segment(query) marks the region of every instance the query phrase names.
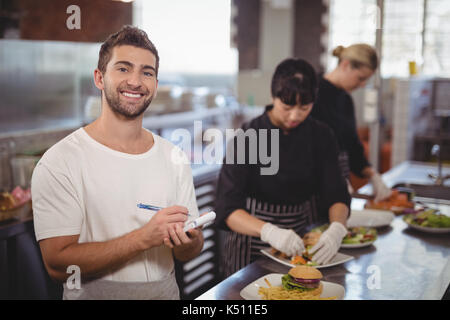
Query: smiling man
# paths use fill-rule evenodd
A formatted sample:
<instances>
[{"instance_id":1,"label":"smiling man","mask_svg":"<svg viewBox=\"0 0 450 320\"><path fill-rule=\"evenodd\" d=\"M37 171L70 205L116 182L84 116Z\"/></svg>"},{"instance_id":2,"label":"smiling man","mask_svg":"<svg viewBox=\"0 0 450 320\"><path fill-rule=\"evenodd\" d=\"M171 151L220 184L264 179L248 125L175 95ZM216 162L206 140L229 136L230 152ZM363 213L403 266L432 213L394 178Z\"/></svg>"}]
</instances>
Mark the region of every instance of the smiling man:
<instances>
[{"instance_id":1,"label":"smiling man","mask_svg":"<svg viewBox=\"0 0 450 320\"><path fill-rule=\"evenodd\" d=\"M189 164L170 161L174 145L142 127L143 112L147 109L156 93L159 58L157 50L144 31L130 26L126 26L107 39L100 49L98 67L94 73L95 84L102 94L102 112L98 119L85 127L77 130L56 144L46 152L37 165L32 177L32 194L35 229L46 268L52 278L64 282L70 275L67 270L72 270L71 266L78 266L81 273L81 289L74 289L64 284L64 299L179 299L179 290L175 281L173 256L182 261L187 261L198 255L203 247L203 237L200 229L182 230L186 220L199 216L191 171ZM157 212L141 209L138 203L146 203L164 208Z\"/></svg>"}]
</instances>

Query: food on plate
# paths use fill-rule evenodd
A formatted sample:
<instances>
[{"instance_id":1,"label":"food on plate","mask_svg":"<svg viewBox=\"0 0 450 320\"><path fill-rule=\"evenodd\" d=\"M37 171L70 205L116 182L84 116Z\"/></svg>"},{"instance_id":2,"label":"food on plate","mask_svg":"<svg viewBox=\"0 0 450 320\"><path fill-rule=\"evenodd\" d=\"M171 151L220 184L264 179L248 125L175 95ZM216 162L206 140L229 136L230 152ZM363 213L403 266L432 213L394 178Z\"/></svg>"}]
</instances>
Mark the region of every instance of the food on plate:
<instances>
[{"instance_id":1,"label":"food on plate","mask_svg":"<svg viewBox=\"0 0 450 320\"><path fill-rule=\"evenodd\" d=\"M295 265L318 266L318 263L312 260L312 254L309 253L309 251L312 247L313 246L309 245L307 247L306 245L306 250L303 252L301 256L297 255L292 257L291 259L291 263Z\"/></svg>"},{"instance_id":2,"label":"food on plate","mask_svg":"<svg viewBox=\"0 0 450 320\"><path fill-rule=\"evenodd\" d=\"M9 192L4 192L0 193L0 210L3 211L14 209L31 200L31 193L30 189L23 190L20 186L17 186L11 193Z\"/></svg>"},{"instance_id":3,"label":"food on plate","mask_svg":"<svg viewBox=\"0 0 450 320\"><path fill-rule=\"evenodd\" d=\"M16 218L21 215L26 211L30 209L25 205L31 202L31 193L30 189L23 190L22 188L18 186L11 192L0 192L0 222Z\"/></svg>"},{"instance_id":4,"label":"food on plate","mask_svg":"<svg viewBox=\"0 0 450 320\"><path fill-rule=\"evenodd\" d=\"M310 250L312 246L307 246L305 251L303 252L301 256L297 255L290 257L284 253L275 249L276 248L271 248L271 249L270 253L274 256L280 259L284 259L289 260L291 264L298 265L317 266L318 264L314 261L312 261L312 255L308 253L308 250Z\"/></svg>"},{"instance_id":5,"label":"food on plate","mask_svg":"<svg viewBox=\"0 0 450 320\"><path fill-rule=\"evenodd\" d=\"M322 291L323 287L321 284L322 274L319 270L313 267L307 266L297 266L290 269L289 272L282 277L282 285L285 289L290 290L296 290L302 292L308 291L309 293L314 294L320 295Z\"/></svg>"},{"instance_id":6,"label":"food on plate","mask_svg":"<svg viewBox=\"0 0 450 320\"><path fill-rule=\"evenodd\" d=\"M323 284L321 283L322 275L320 271L315 268L307 266L296 266L289 270L288 274L283 275L281 279L282 285L280 286L272 286L268 280L264 279L268 286L268 288L264 287L259 288L258 293L266 300L301 300L336 299L336 297L321 298L320 296L323 290Z\"/></svg>"},{"instance_id":7,"label":"food on plate","mask_svg":"<svg viewBox=\"0 0 450 320\"><path fill-rule=\"evenodd\" d=\"M368 200L365 207L369 209L375 209L388 210L392 211L397 214L401 214L407 209L414 208L414 202L408 200L408 194L402 193L397 190L393 190L391 196L384 200L377 202L373 200Z\"/></svg>"},{"instance_id":8,"label":"food on plate","mask_svg":"<svg viewBox=\"0 0 450 320\"><path fill-rule=\"evenodd\" d=\"M291 260L292 265L293 264L300 265L306 265L307 263L306 258L305 260L302 256L298 256L297 254L297 256L293 256Z\"/></svg>"},{"instance_id":9,"label":"food on plate","mask_svg":"<svg viewBox=\"0 0 450 320\"><path fill-rule=\"evenodd\" d=\"M372 242L377 239L377 232L375 228L361 227L351 227L353 228L348 228L348 232L341 242L344 244L359 244L363 243ZM329 224L325 224L315 228L308 234L314 233L314 237L318 240L322 232L323 232L328 228ZM310 239L312 236L307 237ZM305 237L308 235L306 233Z\"/></svg>"},{"instance_id":10,"label":"food on plate","mask_svg":"<svg viewBox=\"0 0 450 320\"><path fill-rule=\"evenodd\" d=\"M15 187L11 193L11 195L14 197L16 201L16 206L19 206L31 200L31 189L29 188L24 190L19 186Z\"/></svg>"},{"instance_id":11,"label":"food on plate","mask_svg":"<svg viewBox=\"0 0 450 320\"><path fill-rule=\"evenodd\" d=\"M303 238L304 245L307 246L313 246L318 242L322 232L318 231L312 231L307 233L306 233Z\"/></svg>"},{"instance_id":12,"label":"food on plate","mask_svg":"<svg viewBox=\"0 0 450 320\"><path fill-rule=\"evenodd\" d=\"M372 242L377 239L377 233L376 229L372 228L362 227L354 227L348 229L347 235L343 238L342 243L345 244L359 244L363 243Z\"/></svg>"},{"instance_id":13,"label":"food on plate","mask_svg":"<svg viewBox=\"0 0 450 320\"><path fill-rule=\"evenodd\" d=\"M288 259L289 257L284 253L274 248L271 248L271 252L270 253L274 256L281 259Z\"/></svg>"},{"instance_id":14,"label":"food on plate","mask_svg":"<svg viewBox=\"0 0 450 320\"><path fill-rule=\"evenodd\" d=\"M442 214L436 209L427 209L427 210L413 214L408 214L403 217L404 221L411 224L423 227L438 228L450 228L450 217Z\"/></svg>"},{"instance_id":15,"label":"food on plate","mask_svg":"<svg viewBox=\"0 0 450 320\"><path fill-rule=\"evenodd\" d=\"M8 192L4 192L0 193L0 210L3 211L9 210L13 209L16 205L16 201L14 197Z\"/></svg>"}]
</instances>

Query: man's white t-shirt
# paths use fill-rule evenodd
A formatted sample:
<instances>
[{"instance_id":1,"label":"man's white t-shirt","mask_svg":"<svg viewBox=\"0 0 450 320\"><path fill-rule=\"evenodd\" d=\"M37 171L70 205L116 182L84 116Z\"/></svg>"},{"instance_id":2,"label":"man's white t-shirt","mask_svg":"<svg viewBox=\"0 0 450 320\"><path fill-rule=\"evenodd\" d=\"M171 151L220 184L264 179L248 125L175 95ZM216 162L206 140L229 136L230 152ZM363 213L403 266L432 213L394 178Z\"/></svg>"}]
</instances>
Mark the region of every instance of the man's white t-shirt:
<instances>
[{"instance_id":1,"label":"man's white t-shirt","mask_svg":"<svg viewBox=\"0 0 450 320\"><path fill-rule=\"evenodd\" d=\"M35 168L32 179L32 200L35 231L37 240L60 236L79 235L79 243L105 241L122 236L145 225L156 212L138 208L137 204L142 203L162 207L179 205L187 207L191 216L189 220L199 216L191 169L186 156L184 160L181 150L168 141L153 133L154 145L147 152L136 155L119 152L106 147L89 136L84 129L80 128L51 147L42 157ZM122 268L101 278L105 280L128 282L138 281L143 282L157 281L168 277L174 269L174 264L171 249L163 245L145 251L129 262Z\"/></svg>"}]
</instances>

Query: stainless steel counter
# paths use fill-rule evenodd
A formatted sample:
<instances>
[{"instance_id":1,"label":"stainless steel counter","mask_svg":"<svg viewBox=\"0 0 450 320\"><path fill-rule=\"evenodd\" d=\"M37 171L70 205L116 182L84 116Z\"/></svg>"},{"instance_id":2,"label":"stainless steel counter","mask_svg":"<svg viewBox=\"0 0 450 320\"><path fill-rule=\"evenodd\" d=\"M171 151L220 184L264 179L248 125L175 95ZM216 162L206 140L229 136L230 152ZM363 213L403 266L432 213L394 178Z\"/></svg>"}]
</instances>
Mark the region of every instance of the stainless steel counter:
<instances>
[{"instance_id":1,"label":"stainless steel counter","mask_svg":"<svg viewBox=\"0 0 450 320\"><path fill-rule=\"evenodd\" d=\"M421 162L410 161L406 161L393 168L387 172L382 175L383 179L389 187L391 187L400 182L407 183L428 184L432 184L433 182L428 176L429 173L437 173L438 169L437 164L433 164ZM450 174L450 165L442 165L442 174L445 175ZM362 188L358 191L369 193L371 190L371 185L367 185ZM450 180L447 180L444 185L450 186Z\"/></svg>"},{"instance_id":2,"label":"stainless steel counter","mask_svg":"<svg viewBox=\"0 0 450 320\"><path fill-rule=\"evenodd\" d=\"M392 222L390 226L378 230L379 237L372 246L358 249L341 249L341 252L354 256L355 259L341 265L323 269L324 280L341 284L346 290L345 299L362 299L366 300L387 299L442 299L450 281L450 234L434 234L424 233L410 229L402 220L402 216L397 216ZM201 300L218 300L241 299L239 292L251 282L269 273L286 273L290 268L267 258L261 258L226 279L197 298ZM418 179L422 182L428 171L435 167L417 163L404 163L382 176L389 185L406 180ZM360 209L364 204L365 200L355 199L352 203L352 209ZM447 205L440 204L436 204L448 209Z\"/></svg>"}]
</instances>

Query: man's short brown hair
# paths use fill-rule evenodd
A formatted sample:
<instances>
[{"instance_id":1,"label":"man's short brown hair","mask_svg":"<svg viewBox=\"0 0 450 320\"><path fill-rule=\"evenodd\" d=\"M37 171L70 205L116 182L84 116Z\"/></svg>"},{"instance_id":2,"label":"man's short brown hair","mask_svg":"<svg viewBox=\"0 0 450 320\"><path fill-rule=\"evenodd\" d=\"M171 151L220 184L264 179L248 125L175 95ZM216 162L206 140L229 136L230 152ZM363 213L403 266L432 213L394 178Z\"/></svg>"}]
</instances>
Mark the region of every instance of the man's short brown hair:
<instances>
[{"instance_id":1,"label":"man's short brown hair","mask_svg":"<svg viewBox=\"0 0 450 320\"><path fill-rule=\"evenodd\" d=\"M115 33L109 36L100 48L98 64L98 69L104 74L106 70L106 67L111 58L112 54L112 49L117 46L128 45L134 46L139 48L146 49L153 53L156 59L155 68L156 77L158 75L159 63L159 57L157 49L147 36L146 32L140 29L133 26L125 25L122 29Z\"/></svg>"}]
</instances>

